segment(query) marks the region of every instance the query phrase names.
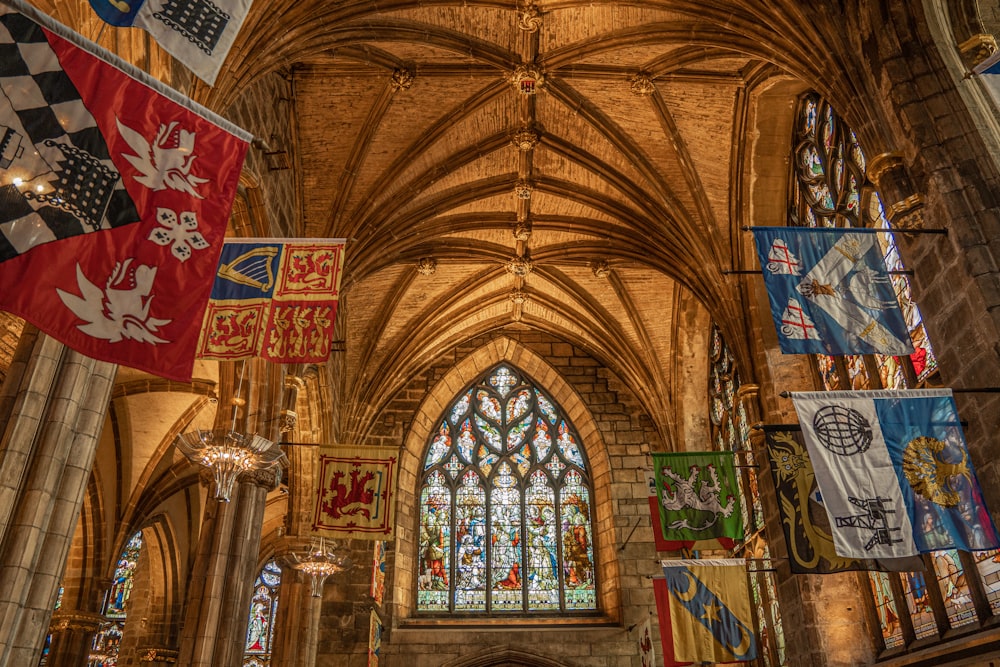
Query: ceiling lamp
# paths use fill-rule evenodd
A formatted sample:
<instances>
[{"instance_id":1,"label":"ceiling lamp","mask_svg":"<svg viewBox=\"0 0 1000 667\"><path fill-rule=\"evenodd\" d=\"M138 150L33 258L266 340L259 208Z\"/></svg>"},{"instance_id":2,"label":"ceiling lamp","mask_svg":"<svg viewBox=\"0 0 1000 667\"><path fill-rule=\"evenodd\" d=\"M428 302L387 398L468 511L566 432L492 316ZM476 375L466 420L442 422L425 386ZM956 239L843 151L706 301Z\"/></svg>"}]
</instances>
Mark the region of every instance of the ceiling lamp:
<instances>
[{"instance_id":1,"label":"ceiling lamp","mask_svg":"<svg viewBox=\"0 0 1000 667\"><path fill-rule=\"evenodd\" d=\"M242 473L254 470L260 470L275 466L284 458L284 454L276 444L258 435L245 435L232 430L200 430L179 435L175 444L191 462L208 468L212 473L215 481L214 498L223 502L229 502L236 479Z\"/></svg>"},{"instance_id":2,"label":"ceiling lamp","mask_svg":"<svg viewBox=\"0 0 1000 667\"><path fill-rule=\"evenodd\" d=\"M349 568L351 564L348 557L337 554L335 550L338 543L320 538L312 543L307 554L302 555L292 552L290 556L292 563L292 567L305 573L310 577L312 597L321 597L324 584L329 576Z\"/></svg>"}]
</instances>

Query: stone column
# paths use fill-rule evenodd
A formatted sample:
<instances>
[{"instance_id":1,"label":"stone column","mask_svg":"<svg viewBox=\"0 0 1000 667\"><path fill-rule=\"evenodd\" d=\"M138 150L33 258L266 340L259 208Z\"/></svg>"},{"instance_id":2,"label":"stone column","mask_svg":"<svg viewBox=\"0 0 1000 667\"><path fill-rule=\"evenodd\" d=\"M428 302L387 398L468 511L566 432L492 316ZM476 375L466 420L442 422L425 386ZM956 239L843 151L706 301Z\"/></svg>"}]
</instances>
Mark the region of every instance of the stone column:
<instances>
[{"instance_id":1,"label":"stone column","mask_svg":"<svg viewBox=\"0 0 1000 667\"><path fill-rule=\"evenodd\" d=\"M319 622L322 598L311 596L311 586L307 576L292 567L291 550L304 551L307 545L299 544L297 548L290 543L285 553L277 554L277 560L282 570L277 617L275 623L274 643L271 660L272 667L312 667L316 660Z\"/></svg>"},{"instance_id":2,"label":"stone column","mask_svg":"<svg viewBox=\"0 0 1000 667\"><path fill-rule=\"evenodd\" d=\"M104 621L104 617L99 613L61 608L53 613L49 629L51 634L50 649L47 663L48 667L78 667L85 664L93 643L94 636L100 626Z\"/></svg>"},{"instance_id":3,"label":"stone column","mask_svg":"<svg viewBox=\"0 0 1000 667\"><path fill-rule=\"evenodd\" d=\"M237 667L242 659L253 582L255 577L266 496L281 481L280 468L243 474L230 503L209 500L187 597L186 612L180 642L179 663L191 667Z\"/></svg>"},{"instance_id":4,"label":"stone column","mask_svg":"<svg viewBox=\"0 0 1000 667\"><path fill-rule=\"evenodd\" d=\"M117 368L114 364L95 361L70 349L27 326L0 396L0 417L6 421L0 446L0 665L28 665L36 663L46 637L58 586L91 471Z\"/></svg>"}]
</instances>

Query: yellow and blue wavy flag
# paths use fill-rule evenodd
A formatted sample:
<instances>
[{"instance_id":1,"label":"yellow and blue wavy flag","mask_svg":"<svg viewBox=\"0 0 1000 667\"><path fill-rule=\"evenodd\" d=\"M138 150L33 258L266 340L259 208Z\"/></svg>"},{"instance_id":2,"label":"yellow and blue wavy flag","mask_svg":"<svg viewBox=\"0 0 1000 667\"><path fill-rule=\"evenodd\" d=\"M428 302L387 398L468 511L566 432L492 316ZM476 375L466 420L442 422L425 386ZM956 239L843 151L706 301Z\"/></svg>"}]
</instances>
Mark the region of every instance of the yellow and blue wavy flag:
<instances>
[{"instance_id":1,"label":"yellow and blue wavy flag","mask_svg":"<svg viewBox=\"0 0 1000 667\"><path fill-rule=\"evenodd\" d=\"M753 230L781 350L786 354L820 354L837 355L860 354L909 355L914 349L876 235L869 230L833 228L757 227Z\"/></svg>"},{"instance_id":2,"label":"yellow and blue wavy flag","mask_svg":"<svg viewBox=\"0 0 1000 667\"><path fill-rule=\"evenodd\" d=\"M677 661L721 663L751 661L758 656L758 643L752 628L752 616L747 581L746 562L741 559L690 559L661 561L669 594L670 619L674 657Z\"/></svg>"}]
</instances>

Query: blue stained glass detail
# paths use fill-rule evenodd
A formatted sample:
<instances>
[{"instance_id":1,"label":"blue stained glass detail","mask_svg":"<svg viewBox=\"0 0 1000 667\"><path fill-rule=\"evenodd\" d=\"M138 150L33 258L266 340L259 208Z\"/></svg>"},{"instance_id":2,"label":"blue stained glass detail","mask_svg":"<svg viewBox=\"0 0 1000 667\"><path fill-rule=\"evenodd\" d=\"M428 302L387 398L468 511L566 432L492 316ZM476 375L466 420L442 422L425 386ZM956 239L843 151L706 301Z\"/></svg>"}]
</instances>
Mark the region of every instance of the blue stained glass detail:
<instances>
[{"instance_id":1,"label":"blue stained glass detail","mask_svg":"<svg viewBox=\"0 0 1000 667\"><path fill-rule=\"evenodd\" d=\"M522 389L513 397L508 400L506 410L506 423L510 424L523 415L530 409L531 392L527 389Z\"/></svg>"},{"instance_id":2,"label":"blue stained glass detail","mask_svg":"<svg viewBox=\"0 0 1000 667\"><path fill-rule=\"evenodd\" d=\"M509 429L507 435L507 451L515 449L523 442L531 425L534 416L529 414L519 423Z\"/></svg>"},{"instance_id":3,"label":"blue stained glass detail","mask_svg":"<svg viewBox=\"0 0 1000 667\"><path fill-rule=\"evenodd\" d=\"M273 649L274 627L277 611L281 571L276 562L272 559L263 567L254 584L254 592L250 604L246 638L244 650L244 667L258 664L269 665Z\"/></svg>"},{"instance_id":4,"label":"blue stained glass detail","mask_svg":"<svg viewBox=\"0 0 1000 667\"><path fill-rule=\"evenodd\" d=\"M569 431L568 426L565 421L561 421L559 427L558 442L559 450L563 457L576 466L583 468L584 466L583 458L575 439Z\"/></svg>"},{"instance_id":5,"label":"blue stained glass detail","mask_svg":"<svg viewBox=\"0 0 1000 667\"><path fill-rule=\"evenodd\" d=\"M458 459L457 455L453 454L449 460L444 466L444 467L448 472L452 479L455 479L465 466Z\"/></svg>"},{"instance_id":6,"label":"blue stained glass detail","mask_svg":"<svg viewBox=\"0 0 1000 667\"><path fill-rule=\"evenodd\" d=\"M470 420L466 419L462 426L458 439L458 445L457 450L462 459L468 463L472 463L472 453L476 443L475 437L472 432L472 428Z\"/></svg>"},{"instance_id":7,"label":"blue stained glass detail","mask_svg":"<svg viewBox=\"0 0 1000 667\"><path fill-rule=\"evenodd\" d=\"M492 470L493 467L499 459L499 455L492 452L483 445L481 445L478 452L479 458L478 464L484 474L488 476Z\"/></svg>"},{"instance_id":8,"label":"blue stained glass detail","mask_svg":"<svg viewBox=\"0 0 1000 667\"><path fill-rule=\"evenodd\" d=\"M535 433L532 442L534 446L536 454L536 461L541 462L548 456L552 441L548 431L548 425L540 418L536 418Z\"/></svg>"},{"instance_id":9,"label":"blue stained glass detail","mask_svg":"<svg viewBox=\"0 0 1000 667\"><path fill-rule=\"evenodd\" d=\"M536 392L537 404L551 425L555 425L558 419L558 415L553 405L544 395L539 392Z\"/></svg>"}]
</instances>

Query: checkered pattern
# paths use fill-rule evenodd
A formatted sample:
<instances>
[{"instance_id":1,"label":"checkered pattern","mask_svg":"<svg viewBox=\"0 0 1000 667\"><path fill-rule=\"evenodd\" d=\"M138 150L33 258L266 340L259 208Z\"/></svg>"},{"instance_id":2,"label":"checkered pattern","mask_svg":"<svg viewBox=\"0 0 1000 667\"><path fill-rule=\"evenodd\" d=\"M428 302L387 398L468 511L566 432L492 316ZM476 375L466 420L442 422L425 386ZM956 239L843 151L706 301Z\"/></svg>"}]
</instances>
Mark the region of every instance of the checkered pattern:
<instances>
[{"instance_id":1,"label":"checkered pattern","mask_svg":"<svg viewBox=\"0 0 1000 667\"><path fill-rule=\"evenodd\" d=\"M110 155L104 138L70 78L65 74L42 29L28 18L0 5L0 135L3 139L3 153L0 157L0 262L10 259L40 244L139 221L139 216Z\"/></svg>"}]
</instances>

